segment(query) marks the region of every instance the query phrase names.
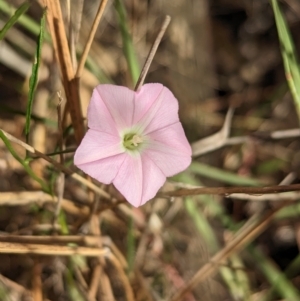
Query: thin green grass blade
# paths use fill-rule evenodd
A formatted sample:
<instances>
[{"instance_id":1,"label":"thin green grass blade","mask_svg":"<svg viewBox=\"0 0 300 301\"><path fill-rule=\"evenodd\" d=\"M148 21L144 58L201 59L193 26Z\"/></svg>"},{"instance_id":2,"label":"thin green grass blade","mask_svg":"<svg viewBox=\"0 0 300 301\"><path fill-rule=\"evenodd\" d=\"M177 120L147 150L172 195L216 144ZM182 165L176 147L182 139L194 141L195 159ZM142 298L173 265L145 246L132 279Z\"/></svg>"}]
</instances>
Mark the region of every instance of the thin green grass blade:
<instances>
[{"instance_id":1,"label":"thin green grass blade","mask_svg":"<svg viewBox=\"0 0 300 301\"><path fill-rule=\"evenodd\" d=\"M127 24L126 11L123 2L123 0L115 0L115 7L117 12L120 30L121 32L123 44L123 49L131 76L133 84L134 87L136 84L140 74L140 69L139 65L134 49L131 36L130 36Z\"/></svg>"},{"instance_id":2,"label":"thin green grass blade","mask_svg":"<svg viewBox=\"0 0 300 301\"><path fill-rule=\"evenodd\" d=\"M40 30L39 27L39 25L32 19L26 15L22 14L17 20L17 22L23 26L26 29L32 33L36 35L38 35ZM7 3L9 1L4 0L0 0L0 11L10 15L14 12L17 10L11 5ZM47 38L50 42L50 37L51 36L47 35Z\"/></svg>"},{"instance_id":3,"label":"thin green grass blade","mask_svg":"<svg viewBox=\"0 0 300 301\"><path fill-rule=\"evenodd\" d=\"M40 184L42 188L45 192L50 193L50 190L48 186L42 179L38 177L30 167L28 161L24 160L17 155L19 154L17 154L12 146L9 141L1 130L0 131L0 137L3 141L9 151L12 155L23 167L30 177Z\"/></svg>"},{"instance_id":4,"label":"thin green grass blade","mask_svg":"<svg viewBox=\"0 0 300 301\"><path fill-rule=\"evenodd\" d=\"M0 300L7 301L11 301L10 294L10 293L7 287L5 287L5 286L1 281L0 283Z\"/></svg>"},{"instance_id":5,"label":"thin green grass blade","mask_svg":"<svg viewBox=\"0 0 300 301\"><path fill-rule=\"evenodd\" d=\"M75 272L74 268L74 264L71 259L68 266L65 271L64 274L65 281L66 285L66 290L70 300L75 301L84 301L87 299L83 298L83 297L80 291L77 287L75 280L74 281L75 275L74 277Z\"/></svg>"},{"instance_id":6,"label":"thin green grass blade","mask_svg":"<svg viewBox=\"0 0 300 301\"><path fill-rule=\"evenodd\" d=\"M66 216L64 212L64 211L61 210L59 214L58 219L59 224L61 227L61 233L64 235L68 235L69 233L68 225L66 220Z\"/></svg>"},{"instance_id":7,"label":"thin green grass blade","mask_svg":"<svg viewBox=\"0 0 300 301\"><path fill-rule=\"evenodd\" d=\"M296 277L299 273L300 269L300 254L298 254L296 258L289 264L285 271L286 276L292 278L292 277Z\"/></svg>"},{"instance_id":8,"label":"thin green grass blade","mask_svg":"<svg viewBox=\"0 0 300 301\"><path fill-rule=\"evenodd\" d=\"M299 67L297 59L295 47L288 27L284 17L281 11L277 0L273 0L271 1L274 13L278 34L281 47L281 51L284 65L287 82L289 86L296 108L299 120L300 120L300 74Z\"/></svg>"},{"instance_id":9,"label":"thin green grass blade","mask_svg":"<svg viewBox=\"0 0 300 301\"><path fill-rule=\"evenodd\" d=\"M34 96L38 80L38 73L40 65L42 45L44 37L45 22L46 14L46 10L44 10L43 16L42 16L40 24L40 32L38 38L35 59L32 69L32 73L29 82L29 89L27 106L26 113L25 133L26 137L26 142L30 141L29 140L30 125L31 119L32 108Z\"/></svg>"},{"instance_id":10,"label":"thin green grass blade","mask_svg":"<svg viewBox=\"0 0 300 301\"><path fill-rule=\"evenodd\" d=\"M192 198L189 197L185 199L184 205L187 212L191 218L198 231L203 237L203 238L208 245L209 248L211 253L215 252L219 249L219 245L216 239L214 232L204 214L201 210L199 210L197 202Z\"/></svg>"},{"instance_id":11,"label":"thin green grass blade","mask_svg":"<svg viewBox=\"0 0 300 301\"><path fill-rule=\"evenodd\" d=\"M298 218L300 217L300 205L298 201L296 204L293 204L285 207L280 210L276 215L276 219L280 220L284 220ZM286 199L288 199L288 193L284 195L286 195ZM292 192L291 193L292 195Z\"/></svg>"},{"instance_id":12,"label":"thin green grass blade","mask_svg":"<svg viewBox=\"0 0 300 301\"><path fill-rule=\"evenodd\" d=\"M288 265L289 266L285 269L284 274L287 278L291 279L299 274L300 268L300 254ZM270 301L275 299L276 286L272 286L263 296L261 299L261 301Z\"/></svg>"},{"instance_id":13,"label":"thin green grass blade","mask_svg":"<svg viewBox=\"0 0 300 301\"><path fill-rule=\"evenodd\" d=\"M192 162L192 163L188 169L190 171L198 175L208 178L223 182L228 184L240 186L260 186L263 184L259 181L255 179L234 174L234 173L226 171L223 170L218 168L209 166L199 162Z\"/></svg>"},{"instance_id":14,"label":"thin green grass blade","mask_svg":"<svg viewBox=\"0 0 300 301\"><path fill-rule=\"evenodd\" d=\"M233 294L233 298L236 300L241 300L248 301L252 300L251 295L252 295L250 285L251 281L247 272L246 273L246 268L240 256L236 254L232 254L228 260L229 267L224 267L220 269L222 269L222 273L224 274L229 271L230 271L232 276L234 276L231 282L230 281L231 285L230 287Z\"/></svg>"},{"instance_id":15,"label":"thin green grass blade","mask_svg":"<svg viewBox=\"0 0 300 301\"><path fill-rule=\"evenodd\" d=\"M6 33L18 20L27 10L30 6L30 3L26 2L25 2L16 10L14 14L4 26L0 31L0 39L1 41L4 37Z\"/></svg>"},{"instance_id":16,"label":"thin green grass blade","mask_svg":"<svg viewBox=\"0 0 300 301\"><path fill-rule=\"evenodd\" d=\"M300 293L291 282L287 279L286 275L282 272L267 258L265 256L258 248L254 248L253 246L249 245L247 248L253 259L257 264L258 268L262 271L268 281L281 297L285 300L294 301L300 301ZM266 301L263 297L263 300Z\"/></svg>"},{"instance_id":17,"label":"thin green grass blade","mask_svg":"<svg viewBox=\"0 0 300 301\"><path fill-rule=\"evenodd\" d=\"M113 81L99 66L91 56L88 56L86 63L86 68L93 74L94 74L101 84L102 83L113 83Z\"/></svg>"}]
</instances>

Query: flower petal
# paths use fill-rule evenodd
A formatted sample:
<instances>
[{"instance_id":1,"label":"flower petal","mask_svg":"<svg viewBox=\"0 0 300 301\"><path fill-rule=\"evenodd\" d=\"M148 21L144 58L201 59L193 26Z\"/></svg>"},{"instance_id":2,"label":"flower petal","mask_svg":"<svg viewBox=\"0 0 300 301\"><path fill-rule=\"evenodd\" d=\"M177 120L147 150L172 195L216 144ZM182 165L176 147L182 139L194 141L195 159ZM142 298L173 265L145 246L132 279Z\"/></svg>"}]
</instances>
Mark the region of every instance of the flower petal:
<instances>
[{"instance_id":1,"label":"flower petal","mask_svg":"<svg viewBox=\"0 0 300 301\"><path fill-rule=\"evenodd\" d=\"M166 179L161 170L145 155L139 155L132 156L128 155L120 168L118 173L113 181L113 183L118 190L122 193L129 203L136 207L140 206L144 204L149 200L154 197L159 189L164 183Z\"/></svg>"},{"instance_id":2,"label":"flower petal","mask_svg":"<svg viewBox=\"0 0 300 301\"><path fill-rule=\"evenodd\" d=\"M137 122L142 131L146 134L175 123L179 121L178 112L178 102L177 100L169 89L164 86L160 93L157 97L152 103L146 114L142 118L142 119Z\"/></svg>"},{"instance_id":3,"label":"flower petal","mask_svg":"<svg viewBox=\"0 0 300 301\"><path fill-rule=\"evenodd\" d=\"M125 157L126 159L126 155L127 154L123 153L121 154L106 158L91 162L81 164L77 165L80 169L90 176L96 179L100 182L106 184L110 184L116 176L118 172L120 167L124 161Z\"/></svg>"},{"instance_id":4,"label":"flower petal","mask_svg":"<svg viewBox=\"0 0 300 301\"><path fill-rule=\"evenodd\" d=\"M147 156L159 167L166 177L172 176L184 170L190 165L191 161L191 154L192 154L190 145L187 140L180 121L162 129L153 132L148 135L149 141L144 151Z\"/></svg>"},{"instance_id":5,"label":"flower petal","mask_svg":"<svg viewBox=\"0 0 300 301\"><path fill-rule=\"evenodd\" d=\"M138 123L151 107L160 94L164 88L162 84L156 83L149 83L151 84L146 84L141 87L139 91L136 92L135 97L134 106L135 104L134 113L133 124L134 124Z\"/></svg>"},{"instance_id":6,"label":"flower petal","mask_svg":"<svg viewBox=\"0 0 300 301\"><path fill-rule=\"evenodd\" d=\"M74 164L77 166L85 163L89 163L105 158L117 155L124 152L124 150L121 146L120 137L101 132L91 129L89 129L83 139L81 143L77 149L74 156Z\"/></svg>"},{"instance_id":7,"label":"flower petal","mask_svg":"<svg viewBox=\"0 0 300 301\"><path fill-rule=\"evenodd\" d=\"M114 122L108 125L113 126L117 128L118 131L121 131L132 126L133 119L134 105L135 92L131 90L126 87L111 85L103 84L105 85L99 85L95 88L94 93L97 93L97 99L102 101L103 104L102 107L104 106L108 109L102 113L105 114L109 114ZM97 111L97 115L95 112L95 117L101 120L97 122L102 124L104 121L100 119ZM94 114L90 110L89 113Z\"/></svg>"},{"instance_id":8,"label":"flower petal","mask_svg":"<svg viewBox=\"0 0 300 301\"><path fill-rule=\"evenodd\" d=\"M97 88L95 88L92 95L88 108L87 116L88 120L88 128L111 134L117 136L118 134L117 128L114 120L105 103L101 97L97 89ZM98 87L99 90L99 85Z\"/></svg>"}]
</instances>

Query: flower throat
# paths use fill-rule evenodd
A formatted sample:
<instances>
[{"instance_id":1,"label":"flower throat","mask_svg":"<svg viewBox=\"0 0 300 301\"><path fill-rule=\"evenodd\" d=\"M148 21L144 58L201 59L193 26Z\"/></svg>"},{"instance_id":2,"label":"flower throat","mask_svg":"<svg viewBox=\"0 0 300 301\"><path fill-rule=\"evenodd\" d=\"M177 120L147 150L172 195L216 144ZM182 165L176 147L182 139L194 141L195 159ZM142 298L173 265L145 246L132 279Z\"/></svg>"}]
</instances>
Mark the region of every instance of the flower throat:
<instances>
[{"instance_id":1,"label":"flower throat","mask_svg":"<svg viewBox=\"0 0 300 301\"><path fill-rule=\"evenodd\" d=\"M140 148L142 141L143 143L143 138L141 136L134 133L129 133L125 135L123 141L123 146L127 149L133 151L131 150L136 150Z\"/></svg>"}]
</instances>

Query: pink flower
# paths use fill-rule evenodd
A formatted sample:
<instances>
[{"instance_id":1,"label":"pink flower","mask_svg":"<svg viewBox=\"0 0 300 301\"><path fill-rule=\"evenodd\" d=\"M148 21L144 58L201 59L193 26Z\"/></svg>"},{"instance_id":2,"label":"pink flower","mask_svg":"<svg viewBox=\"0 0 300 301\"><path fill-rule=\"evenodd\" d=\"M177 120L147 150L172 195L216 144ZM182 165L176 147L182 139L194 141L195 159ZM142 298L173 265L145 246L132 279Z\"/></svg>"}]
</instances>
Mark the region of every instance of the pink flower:
<instances>
[{"instance_id":1,"label":"pink flower","mask_svg":"<svg viewBox=\"0 0 300 301\"><path fill-rule=\"evenodd\" d=\"M86 173L100 182L107 184L113 183L116 187L133 206L137 207L142 205L155 196L164 183L167 177L173 176L187 168L191 161L191 148L186 138L181 124L178 117L178 102L170 90L160 84L145 84L139 91L135 92L125 87L112 85L100 85L95 88L88 109L88 130L74 156L74 164Z\"/></svg>"}]
</instances>

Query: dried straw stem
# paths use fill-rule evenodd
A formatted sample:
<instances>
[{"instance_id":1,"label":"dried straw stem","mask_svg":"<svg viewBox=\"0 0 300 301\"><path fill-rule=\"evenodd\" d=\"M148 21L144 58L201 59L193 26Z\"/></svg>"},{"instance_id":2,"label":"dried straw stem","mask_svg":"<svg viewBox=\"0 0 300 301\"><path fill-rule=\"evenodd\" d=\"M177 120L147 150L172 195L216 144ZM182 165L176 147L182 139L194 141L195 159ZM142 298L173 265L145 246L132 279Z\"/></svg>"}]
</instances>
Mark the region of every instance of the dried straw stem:
<instances>
[{"instance_id":1,"label":"dried straw stem","mask_svg":"<svg viewBox=\"0 0 300 301\"><path fill-rule=\"evenodd\" d=\"M99 6L96 16L92 25L92 27L89 34L88 39L85 46L76 72L76 77L79 78L81 77L84 67L87 57L93 41L95 34L102 16L108 0L102 0Z\"/></svg>"},{"instance_id":2,"label":"dried straw stem","mask_svg":"<svg viewBox=\"0 0 300 301\"><path fill-rule=\"evenodd\" d=\"M79 85L78 81L74 76L75 74L73 69L72 62L67 39L60 5L59 0L44 0L44 5L48 7L47 20L54 47L55 56L60 67L62 78L67 100L67 108L69 109L74 130L76 141L78 145L83 138L84 132L83 119L81 109L79 93Z\"/></svg>"},{"instance_id":3,"label":"dried straw stem","mask_svg":"<svg viewBox=\"0 0 300 301\"><path fill-rule=\"evenodd\" d=\"M67 256L80 255L89 257L93 257L106 256L110 252L106 249L101 249L85 247L78 247L62 246L56 245L30 244L26 244L6 242L0 242L0 254L6 253L7 254L32 254L37 255L60 256Z\"/></svg>"},{"instance_id":4,"label":"dried straw stem","mask_svg":"<svg viewBox=\"0 0 300 301\"><path fill-rule=\"evenodd\" d=\"M171 17L167 15L165 18L160 30L151 48L143 68L136 85L135 87L135 91L138 91L141 87L143 85L144 81L157 50L163 36L170 22L171 18Z\"/></svg>"}]
</instances>

